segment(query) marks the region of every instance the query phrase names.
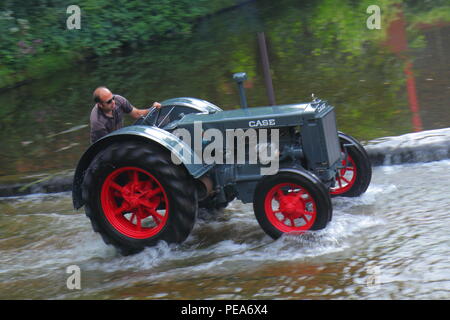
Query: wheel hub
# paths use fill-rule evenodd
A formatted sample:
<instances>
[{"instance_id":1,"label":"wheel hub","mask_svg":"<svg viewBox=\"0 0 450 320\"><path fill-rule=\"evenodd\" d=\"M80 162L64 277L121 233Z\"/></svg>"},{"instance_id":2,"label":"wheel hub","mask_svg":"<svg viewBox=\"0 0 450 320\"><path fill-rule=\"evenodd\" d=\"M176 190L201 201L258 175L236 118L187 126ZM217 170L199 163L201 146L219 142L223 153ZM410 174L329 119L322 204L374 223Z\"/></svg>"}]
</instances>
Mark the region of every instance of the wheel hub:
<instances>
[{"instance_id":1,"label":"wheel hub","mask_svg":"<svg viewBox=\"0 0 450 320\"><path fill-rule=\"evenodd\" d=\"M131 183L125 186L122 194L124 201L128 203L130 208L132 209L136 209L140 204L140 192L139 192L135 190L135 184Z\"/></svg>"},{"instance_id":2,"label":"wheel hub","mask_svg":"<svg viewBox=\"0 0 450 320\"><path fill-rule=\"evenodd\" d=\"M299 195L288 195L281 198L280 203L280 211L287 215L290 218L298 218L302 216L303 216L304 212L305 209L304 204Z\"/></svg>"},{"instance_id":3,"label":"wheel hub","mask_svg":"<svg viewBox=\"0 0 450 320\"><path fill-rule=\"evenodd\" d=\"M130 209L137 209L142 206L151 208L152 210L158 206L159 199L157 196L151 195L148 198L148 191L152 191L153 189L144 190L140 184L130 183L123 187L122 197L126 203L128 203Z\"/></svg>"}]
</instances>

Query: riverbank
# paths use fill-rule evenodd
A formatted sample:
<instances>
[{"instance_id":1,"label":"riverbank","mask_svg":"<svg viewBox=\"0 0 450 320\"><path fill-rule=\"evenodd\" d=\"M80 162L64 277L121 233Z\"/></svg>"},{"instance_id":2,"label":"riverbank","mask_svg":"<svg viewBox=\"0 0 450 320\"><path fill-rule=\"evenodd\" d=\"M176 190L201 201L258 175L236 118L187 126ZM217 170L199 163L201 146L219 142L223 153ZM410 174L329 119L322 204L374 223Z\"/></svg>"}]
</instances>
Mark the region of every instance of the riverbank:
<instances>
[{"instance_id":1,"label":"riverbank","mask_svg":"<svg viewBox=\"0 0 450 320\"><path fill-rule=\"evenodd\" d=\"M255 0L220 0L211 2L202 0L194 4L185 0L169 0L164 3L151 3L139 0L132 3L101 3L93 4L88 1L79 0L72 12L64 1L56 1L51 4L21 10L13 1L0 6L0 28L4 31L0 43L1 64L0 73L0 92L12 89L36 80L48 77L56 72L70 68L79 63L101 57L105 57L128 48L141 48L168 39L188 37L199 21L240 7ZM76 27L69 26L78 20Z\"/></svg>"},{"instance_id":2,"label":"riverbank","mask_svg":"<svg viewBox=\"0 0 450 320\"><path fill-rule=\"evenodd\" d=\"M392 165L408 163L423 163L442 160L450 158L450 128L431 130L414 133L411 133L399 136L387 137L372 140L364 144L373 166ZM66 170L57 172L45 173L38 175L19 177L4 177L0 183L0 197L8 197L39 193L51 193L71 191L73 179L74 170Z\"/></svg>"}]
</instances>

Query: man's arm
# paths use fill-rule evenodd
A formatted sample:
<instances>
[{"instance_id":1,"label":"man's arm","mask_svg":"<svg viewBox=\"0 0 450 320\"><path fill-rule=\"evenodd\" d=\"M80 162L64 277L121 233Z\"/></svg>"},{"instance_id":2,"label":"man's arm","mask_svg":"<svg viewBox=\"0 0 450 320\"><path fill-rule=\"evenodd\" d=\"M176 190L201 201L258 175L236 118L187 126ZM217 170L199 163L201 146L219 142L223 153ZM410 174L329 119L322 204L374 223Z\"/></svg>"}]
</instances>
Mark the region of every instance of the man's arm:
<instances>
[{"instance_id":1,"label":"man's arm","mask_svg":"<svg viewBox=\"0 0 450 320\"><path fill-rule=\"evenodd\" d=\"M136 107L132 107L132 111L129 114L135 119L139 119L139 118L147 115L151 109L152 108L144 109L137 109ZM154 102L152 106L152 107L156 108L160 108L161 106L161 104L157 102Z\"/></svg>"}]
</instances>

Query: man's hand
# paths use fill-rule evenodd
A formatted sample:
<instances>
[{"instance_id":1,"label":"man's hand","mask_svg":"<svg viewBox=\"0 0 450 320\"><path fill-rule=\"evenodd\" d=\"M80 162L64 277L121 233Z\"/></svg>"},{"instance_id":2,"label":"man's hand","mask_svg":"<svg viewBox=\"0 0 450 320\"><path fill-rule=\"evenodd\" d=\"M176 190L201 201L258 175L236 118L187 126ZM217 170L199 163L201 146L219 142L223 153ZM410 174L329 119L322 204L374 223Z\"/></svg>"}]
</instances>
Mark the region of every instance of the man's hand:
<instances>
[{"instance_id":1,"label":"man's hand","mask_svg":"<svg viewBox=\"0 0 450 320\"><path fill-rule=\"evenodd\" d=\"M130 114L134 119L138 119L145 116L150 112L151 108L145 109L138 109L134 107L133 108ZM159 109L163 106L158 102L154 102L152 106L153 107L157 109Z\"/></svg>"},{"instance_id":2,"label":"man's hand","mask_svg":"<svg viewBox=\"0 0 450 320\"><path fill-rule=\"evenodd\" d=\"M152 106L153 107L157 108L157 109L161 108L161 104L158 102L154 102Z\"/></svg>"}]
</instances>

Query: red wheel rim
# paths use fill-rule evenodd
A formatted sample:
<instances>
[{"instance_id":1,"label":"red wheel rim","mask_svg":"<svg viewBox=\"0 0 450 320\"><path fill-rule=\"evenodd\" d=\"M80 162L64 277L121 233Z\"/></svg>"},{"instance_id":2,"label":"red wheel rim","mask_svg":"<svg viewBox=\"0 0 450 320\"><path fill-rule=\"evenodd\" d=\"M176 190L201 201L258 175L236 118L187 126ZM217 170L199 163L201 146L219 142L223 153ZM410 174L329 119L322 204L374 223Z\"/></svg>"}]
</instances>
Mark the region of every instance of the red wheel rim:
<instances>
[{"instance_id":1,"label":"red wheel rim","mask_svg":"<svg viewBox=\"0 0 450 320\"><path fill-rule=\"evenodd\" d=\"M267 194L264 202L265 212L268 219L273 226L284 233L302 233L302 232L310 229L314 223L317 215L317 207L313 198L306 189L294 183L281 183L271 188Z\"/></svg>"},{"instance_id":2,"label":"red wheel rim","mask_svg":"<svg viewBox=\"0 0 450 320\"><path fill-rule=\"evenodd\" d=\"M338 170L336 177L336 186L331 189L330 193L333 195L337 195L342 194L350 190L353 186L356 180L357 176L357 172L355 163L351 156L347 154L347 158L342 161L342 165L344 168Z\"/></svg>"},{"instance_id":3,"label":"red wheel rim","mask_svg":"<svg viewBox=\"0 0 450 320\"><path fill-rule=\"evenodd\" d=\"M157 179L145 170L135 167L124 167L115 170L106 177L101 189L101 204L104 214L111 225L118 231L124 235L132 238L141 239L149 238L160 232L167 222L169 214L169 204L166 192Z\"/></svg>"}]
</instances>

